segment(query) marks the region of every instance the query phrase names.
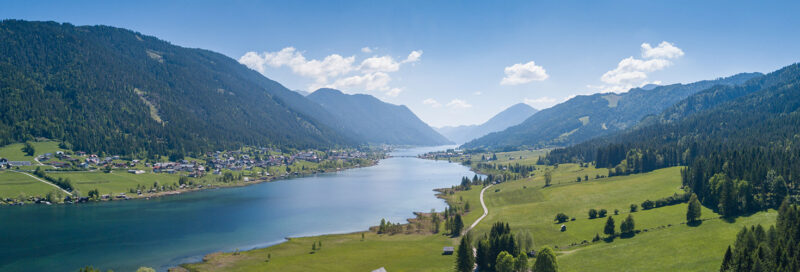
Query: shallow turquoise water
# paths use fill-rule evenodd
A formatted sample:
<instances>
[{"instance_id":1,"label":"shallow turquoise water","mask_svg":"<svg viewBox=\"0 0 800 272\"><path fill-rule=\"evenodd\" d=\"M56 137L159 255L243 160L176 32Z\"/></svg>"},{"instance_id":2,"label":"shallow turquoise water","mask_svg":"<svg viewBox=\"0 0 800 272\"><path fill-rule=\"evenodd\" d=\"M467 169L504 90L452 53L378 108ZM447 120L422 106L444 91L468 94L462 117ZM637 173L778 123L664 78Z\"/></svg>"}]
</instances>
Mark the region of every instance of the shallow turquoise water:
<instances>
[{"instance_id":1,"label":"shallow turquoise water","mask_svg":"<svg viewBox=\"0 0 800 272\"><path fill-rule=\"evenodd\" d=\"M462 176L473 176L473 172L461 165L406 157L384 159L377 166L235 188L217 189L147 200L120 201L79 205L31 205L0 208L0 271L74 271L85 265L118 271L132 271L141 266L148 266L163 270L181 263L198 261L205 254L218 251L242 250L265 246L281 242L287 237L359 231L378 224L381 218L400 223L413 216L412 211L443 210L446 204L435 196L434 188L449 187L459 183ZM395 151L396 156L413 155L436 148L424 148Z\"/></svg>"}]
</instances>

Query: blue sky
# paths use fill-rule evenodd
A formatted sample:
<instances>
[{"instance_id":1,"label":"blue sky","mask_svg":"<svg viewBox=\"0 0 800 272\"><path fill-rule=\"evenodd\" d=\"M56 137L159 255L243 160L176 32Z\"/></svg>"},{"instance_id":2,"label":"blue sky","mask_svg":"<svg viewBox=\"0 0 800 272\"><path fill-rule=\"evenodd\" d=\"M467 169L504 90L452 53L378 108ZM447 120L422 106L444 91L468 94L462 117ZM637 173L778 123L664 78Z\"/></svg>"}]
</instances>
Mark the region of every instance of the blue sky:
<instances>
[{"instance_id":1,"label":"blue sky","mask_svg":"<svg viewBox=\"0 0 800 272\"><path fill-rule=\"evenodd\" d=\"M434 126L481 123L508 106L524 101L542 110L575 95L607 91L623 91L630 87L652 82L664 84L685 83L746 72L767 72L800 61L800 6L797 2L677 1L486 1L294 1L272 2L246 1L106 1L1 1L0 18L69 22L78 25L103 24L131 29L187 47L210 49L239 60L291 89L310 90L325 86L338 88L349 93L368 93L390 103L407 105L423 120Z\"/></svg>"}]
</instances>

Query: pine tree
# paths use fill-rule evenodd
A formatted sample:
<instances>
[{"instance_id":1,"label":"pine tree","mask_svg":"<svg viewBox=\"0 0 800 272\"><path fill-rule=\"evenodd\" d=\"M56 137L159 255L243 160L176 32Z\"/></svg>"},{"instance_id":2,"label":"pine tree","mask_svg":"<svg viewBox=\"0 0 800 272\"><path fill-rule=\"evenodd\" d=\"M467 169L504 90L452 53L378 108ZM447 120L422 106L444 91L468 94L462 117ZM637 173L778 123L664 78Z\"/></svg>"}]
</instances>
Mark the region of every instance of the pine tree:
<instances>
[{"instance_id":1,"label":"pine tree","mask_svg":"<svg viewBox=\"0 0 800 272\"><path fill-rule=\"evenodd\" d=\"M693 223L700 219L701 213L701 205L698 199L696 194L693 193L690 198L688 206L687 214L686 215L686 219L688 223Z\"/></svg>"},{"instance_id":2,"label":"pine tree","mask_svg":"<svg viewBox=\"0 0 800 272\"><path fill-rule=\"evenodd\" d=\"M552 249L548 247L544 247L538 254L535 262L533 271L538 272L554 272L558 271L558 265L555 253Z\"/></svg>"},{"instance_id":3,"label":"pine tree","mask_svg":"<svg viewBox=\"0 0 800 272\"><path fill-rule=\"evenodd\" d=\"M469 235L463 235L457 253L456 267L456 271L463 272L472 272L475 263L475 257L474 257L470 239L469 240Z\"/></svg>"},{"instance_id":4,"label":"pine tree","mask_svg":"<svg viewBox=\"0 0 800 272\"><path fill-rule=\"evenodd\" d=\"M552 173L549 171L551 170L547 170L544 175L545 177L545 186L550 186L552 181Z\"/></svg>"},{"instance_id":5,"label":"pine tree","mask_svg":"<svg viewBox=\"0 0 800 272\"><path fill-rule=\"evenodd\" d=\"M635 225L633 217L629 213L628 217L620 224L621 233L625 235L631 235L633 234L635 229Z\"/></svg>"},{"instance_id":6,"label":"pine tree","mask_svg":"<svg viewBox=\"0 0 800 272\"><path fill-rule=\"evenodd\" d=\"M604 229L604 234L606 234L610 236L613 236L615 233L615 224L612 216L609 216L605 226Z\"/></svg>"}]
</instances>

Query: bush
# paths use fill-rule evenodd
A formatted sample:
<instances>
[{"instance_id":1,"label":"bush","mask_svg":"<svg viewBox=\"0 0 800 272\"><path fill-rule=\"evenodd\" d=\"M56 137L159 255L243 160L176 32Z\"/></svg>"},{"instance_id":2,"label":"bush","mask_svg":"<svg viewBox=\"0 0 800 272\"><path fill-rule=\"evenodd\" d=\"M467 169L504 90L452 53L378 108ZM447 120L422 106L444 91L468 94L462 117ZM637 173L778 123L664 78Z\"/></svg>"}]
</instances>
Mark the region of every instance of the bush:
<instances>
[{"instance_id":1,"label":"bush","mask_svg":"<svg viewBox=\"0 0 800 272\"><path fill-rule=\"evenodd\" d=\"M651 209L655 207L655 203L653 201L649 200L645 200L641 205L641 206L643 210L647 210Z\"/></svg>"},{"instance_id":2,"label":"bush","mask_svg":"<svg viewBox=\"0 0 800 272\"><path fill-rule=\"evenodd\" d=\"M555 221L559 223L561 223L565 222L569 220L569 216L563 213L558 213L555 218Z\"/></svg>"}]
</instances>

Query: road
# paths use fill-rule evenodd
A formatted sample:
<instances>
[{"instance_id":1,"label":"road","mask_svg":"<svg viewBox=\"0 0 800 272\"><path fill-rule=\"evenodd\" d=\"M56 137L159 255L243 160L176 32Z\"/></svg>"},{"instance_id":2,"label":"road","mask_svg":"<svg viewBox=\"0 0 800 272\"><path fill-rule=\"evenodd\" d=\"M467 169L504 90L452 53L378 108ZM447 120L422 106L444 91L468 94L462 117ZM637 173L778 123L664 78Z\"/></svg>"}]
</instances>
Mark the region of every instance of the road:
<instances>
[{"instance_id":1,"label":"road","mask_svg":"<svg viewBox=\"0 0 800 272\"><path fill-rule=\"evenodd\" d=\"M480 193L480 202L484 211L482 216L477 219L471 226L464 231L464 233L466 233L473 229L478 223L487 216L489 211L484 201L484 192L489 188L493 186L491 185L490 185L483 188Z\"/></svg>"},{"instance_id":2,"label":"road","mask_svg":"<svg viewBox=\"0 0 800 272\"><path fill-rule=\"evenodd\" d=\"M16 172L24 174L30 177L47 184L59 189L68 195L72 195L71 193L54 184L47 181L39 178L26 172L18 171L14 171Z\"/></svg>"}]
</instances>

